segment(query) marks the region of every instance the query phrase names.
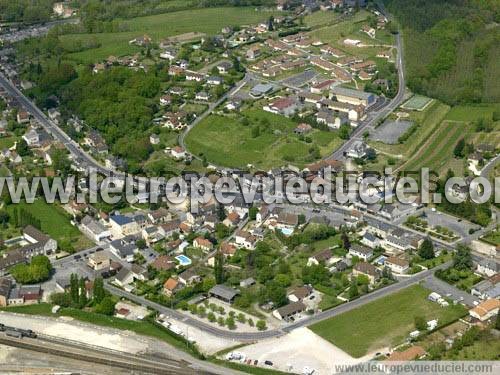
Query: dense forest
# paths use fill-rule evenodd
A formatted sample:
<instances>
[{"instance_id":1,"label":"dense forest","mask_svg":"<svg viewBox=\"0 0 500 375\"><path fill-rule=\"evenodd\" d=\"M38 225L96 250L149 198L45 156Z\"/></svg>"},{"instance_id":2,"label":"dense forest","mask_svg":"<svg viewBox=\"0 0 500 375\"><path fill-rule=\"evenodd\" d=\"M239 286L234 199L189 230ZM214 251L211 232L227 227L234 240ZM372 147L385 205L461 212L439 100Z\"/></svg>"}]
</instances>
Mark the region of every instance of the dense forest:
<instances>
[{"instance_id":1,"label":"dense forest","mask_svg":"<svg viewBox=\"0 0 500 375\"><path fill-rule=\"evenodd\" d=\"M23 22L27 23L44 22L49 20L52 12L52 7L56 0L0 0L0 22Z\"/></svg>"},{"instance_id":2,"label":"dense forest","mask_svg":"<svg viewBox=\"0 0 500 375\"><path fill-rule=\"evenodd\" d=\"M500 86L497 81L500 74L500 26L500 2L496 0L386 0L387 7L400 23L404 33L406 65L408 80L407 84L413 91L438 98L450 104L490 102L500 102Z\"/></svg>"}]
</instances>

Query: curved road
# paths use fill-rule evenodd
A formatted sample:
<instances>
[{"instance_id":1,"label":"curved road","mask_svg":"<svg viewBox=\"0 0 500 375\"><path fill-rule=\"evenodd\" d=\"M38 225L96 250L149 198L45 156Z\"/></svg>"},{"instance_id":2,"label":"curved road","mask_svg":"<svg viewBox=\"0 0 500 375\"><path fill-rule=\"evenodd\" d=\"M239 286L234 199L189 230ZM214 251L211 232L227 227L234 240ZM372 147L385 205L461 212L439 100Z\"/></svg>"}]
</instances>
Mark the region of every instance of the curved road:
<instances>
[{"instance_id":1,"label":"curved road","mask_svg":"<svg viewBox=\"0 0 500 375\"><path fill-rule=\"evenodd\" d=\"M430 270L427 270L408 278L372 292L354 300L293 323L284 326L280 329L276 329L257 332L242 332L222 330L208 323L193 318L188 315L156 303L113 286L105 282L105 289L117 296L126 298L132 301L155 310L165 315L173 318L217 337L235 340L245 342L251 342L263 339L280 336L287 332L300 327L304 327L349 311L368 303L388 295L399 291L407 287L418 283L433 275L436 269L448 267L451 263L450 261Z\"/></svg>"}]
</instances>

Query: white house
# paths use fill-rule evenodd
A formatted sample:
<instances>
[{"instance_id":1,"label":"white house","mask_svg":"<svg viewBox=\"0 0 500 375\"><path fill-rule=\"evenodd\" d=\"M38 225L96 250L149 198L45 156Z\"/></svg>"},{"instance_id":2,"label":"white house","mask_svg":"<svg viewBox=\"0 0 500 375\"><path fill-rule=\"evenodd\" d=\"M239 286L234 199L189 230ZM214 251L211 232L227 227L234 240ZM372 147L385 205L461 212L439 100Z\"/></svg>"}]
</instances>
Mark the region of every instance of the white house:
<instances>
[{"instance_id":1,"label":"white house","mask_svg":"<svg viewBox=\"0 0 500 375\"><path fill-rule=\"evenodd\" d=\"M385 260L384 265L388 267L393 273L400 274L404 274L408 271L409 267L409 263L407 260L391 256Z\"/></svg>"},{"instance_id":2,"label":"white house","mask_svg":"<svg viewBox=\"0 0 500 375\"><path fill-rule=\"evenodd\" d=\"M373 255L373 251L371 248L361 245L356 244L352 244L349 250L349 254L352 256L355 256L365 261L368 261Z\"/></svg>"},{"instance_id":3,"label":"white house","mask_svg":"<svg viewBox=\"0 0 500 375\"><path fill-rule=\"evenodd\" d=\"M99 242L107 238L111 237L111 232L102 224L91 217L87 215L81 220L81 224L80 226L83 231L96 242Z\"/></svg>"}]
</instances>

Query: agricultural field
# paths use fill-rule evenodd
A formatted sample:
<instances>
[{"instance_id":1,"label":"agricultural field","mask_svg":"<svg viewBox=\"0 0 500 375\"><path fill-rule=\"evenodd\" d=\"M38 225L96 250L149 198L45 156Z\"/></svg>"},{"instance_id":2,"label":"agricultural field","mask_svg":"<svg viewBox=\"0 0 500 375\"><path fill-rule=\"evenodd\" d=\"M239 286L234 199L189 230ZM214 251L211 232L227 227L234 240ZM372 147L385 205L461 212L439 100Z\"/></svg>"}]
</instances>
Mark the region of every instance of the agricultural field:
<instances>
[{"instance_id":1,"label":"agricultural field","mask_svg":"<svg viewBox=\"0 0 500 375\"><path fill-rule=\"evenodd\" d=\"M366 21L370 13L366 11L362 10L352 17L329 26L320 27L311 31L309 34L312 38L320 40L353 55L365 58L374 58L381 48L387 48L387 45L393 45L393 39L390 33L385 30L378 30L375 40L371 38L364 33L360 31L361 27L366 24ZM342 41L347 38L357 39L366 45L371 45L374 47L360 47L346 46ZM310 20L309 22L315 22Z\"/></svg>"},{"instance_id":2,"label":"agricultural field","mask_svg":"<svg viewBox=\"0 0 500 375\"><path fill-rule=\"evenodd\" d=\"M372 302L354 310L315 324L310 327L315 333L332 343L356 358L362 357L368 353L387 346L391 346L402 342L409 333L414 330L414 316L423 316L426 320L439 319L439 325L445 325L465 315L467 311L462 305L456 305L443 308L436 303L428 301L427 296L431 292L418 284L407 288L399 292Z\"/></svg>"},{"instance_id":3,"label":"agricultural field","mask_svg":"<svg viewBox=\"0 0 500 375\"><path fill-rule=\"evenodd\" d=\"M304 19L305 25L312 28L317 28L326 26L336 22L341 18L341 14L334 12L323 12L315 12L307 15Z\"/></svg>"},{"instance_id":4,"label":"agricultural field","mask_svg":"<svg viewBox=\"0 0 500 375\"><path fill-rule=\"evenodd\" d=\"M327 154L340 145L342 141L335 132L330 132L314 130L308 136L312 139L311 143L299 140L298 136L293 133L296 123L290 119L260 110L250 109L242 113L248 120L249 125L244 125L238 118L213 115L209 116L189 132L186 139L186 145L188 150L195 155L204 155L208 161L219 165L231 167L244 167L248 164L252 164L257 167L266 168L279 166L291 163L295 165L302 166L315 160L310 153L311 147L317 146L322 156ZM260 130L259 135L253 134L257 125Z\"/></svg>"},{"instance_id":5,"label":"agricultural field","mask_svg":"<svg viewBox=\"0 0 500 375\"><path fill-rule=\"evenodd\" d=\"M49 204L39 198L30 204L24 202L17 204L12 204L7 206L7 210L11 216L15 208L19 209L24 208L32 215L41 222L41 230L48 235L58 241L61 250L67 250L63 246L71 244L75 250L82 249L93 245L87 238L82 235L78 229L70 224L70 219L60 206L56 204Z\"/></svg>"},{"instance_id":6,"label":"agricultural field","mask_svg":"<svg viewBox=\"0 0 500 375\"><path fill-rule=\"evenodd\" d=\"M67 58L83 64L93 63L106 58L111 55L120 56L134 53L140 51L138 47L128 44L131 39L146 34L152 38L155 43L164 38L190 32L200 32L212 35L220 32L221 28L226 26L250 24L267 20L270 15L281 14L277 11L256 11L253 7L239 8L209 8L175 12L135 18L121 22L122 29L128 31L113 33L79 34L64 35L60 37L63 47L68 48L77 45L97 44L99 47L68 54Z\"/></svg>"},{"instance_id":7,"label":"agricultural field","mask_svg":"<svg viewBox=\"0 0 500 375\"><path fill-rule=\"evenodd\" d=\"M445 172L451 165L457 174L463 173L463 168L459 171L459 166L464 164L463 160L458 160L460 163L453 163L453 150L455 146L461 138L467 138L471 133L471 129L466 122L461 122L443 121L428 143L423 147L405 164L405 170L410 170L415 171L425 167L429 168L437 172Z\"/></svg>"}]
</instances>

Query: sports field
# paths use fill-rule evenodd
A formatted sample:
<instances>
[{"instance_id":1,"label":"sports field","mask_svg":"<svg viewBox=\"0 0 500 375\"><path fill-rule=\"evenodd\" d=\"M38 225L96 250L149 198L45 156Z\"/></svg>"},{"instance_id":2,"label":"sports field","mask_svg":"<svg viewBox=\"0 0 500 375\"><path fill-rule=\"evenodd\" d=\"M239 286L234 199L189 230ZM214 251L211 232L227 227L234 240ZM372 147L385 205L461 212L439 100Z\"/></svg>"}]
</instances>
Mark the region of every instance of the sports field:
<instances>
[{"instance_id":1,"label":"sports field","mask_svg":"<svg viewBox=\"0 0 500 375\"><path fill-rule=\"evenodd\" d=\"M423 110L431 103L433 99L423 96L419 95L415 95L411 98L400 107L402 108L412 110L422 111Z\"/></svg>"},{"instance_id":2,"label":"sports field","mask_svg":"<svg viewBox=\"0 0 500 375\"><path fill-rule=\"evenodd\" d=\"M454 305L444 308L437 304L426 300L430 291L419 285L414 285L399 292L380 299L348 312L315 324L309 327L315 333L334 344L354 357L361 357L373 351L400 343L406 338L409 333L415 329L414 324L414 316L421 316L427 320L439 319L439 325L444 325L465 315L468 311L461 305Z\"/></svg>"},{"instance_id":3,"label":"sports field","mask_svg":"<svg viewBox=\"0 0 500 375\"><path fill-rule=\"evenodd\" d=\"M69 54L68 58L84 64L91 63L104 59L112 55L118 56L130 54L139 51L138 47L128 44L131 39L146 34L152 38L155 43L164 38L190 32L202 32L211 35L219 33L224 26L242 25L255 23L267 20L271 14L281 14L277 11L266 11L256 10L252 7L229 7L227 8L208 8L168 13L130 19L121 22L124 32L87 34L74 34L64 35L60 37L63 46L70 47L76 45L88 45L90 41L96 42L101 46L83 51Z\"/></svg>"},{"instance_id":4,"label":"sports field","mask_svg":"<svg viewBox=\"0 0 500 375\"><path fill-rule=\"evenodd\" d=\"M316 130L307 135L312 139L311 143L299 140L298 136L292 133L297 124L290 119L260 110L247 110L243 112L249 123L245 125L235 117L226 117L214 115L209 116L189 132L185 141L188 150L195 155L204 155L208 161L222 166L233 167L244 167L248 164L252 164L257 167L266 168L281 166L289 163L299 166L315 161L309 157L311 146L318 145L322 156L335 149L341 142L336 133ZM257 125L261 133L257 136L252 133Z\"/></svg>"}]
</instances>

